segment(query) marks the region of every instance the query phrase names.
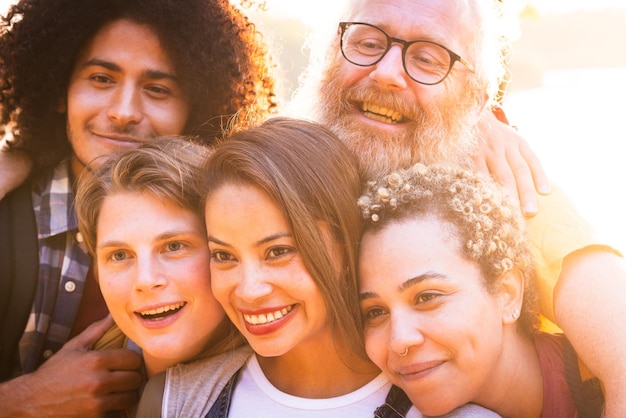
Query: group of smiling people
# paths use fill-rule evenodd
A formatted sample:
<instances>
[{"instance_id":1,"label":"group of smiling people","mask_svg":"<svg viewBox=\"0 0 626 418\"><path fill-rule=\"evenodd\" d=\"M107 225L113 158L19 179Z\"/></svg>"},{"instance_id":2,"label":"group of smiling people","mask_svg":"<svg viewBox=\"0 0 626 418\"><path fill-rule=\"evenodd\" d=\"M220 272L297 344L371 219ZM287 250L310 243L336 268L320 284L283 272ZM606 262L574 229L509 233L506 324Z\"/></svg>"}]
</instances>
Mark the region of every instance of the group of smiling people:
<instances>
[{"instance_id":1,"label":"group of smiling people","mask_svg":"<svg viewBox=\"0 0 626 418\"><path fill-rule=\"evenodd\" d=\"M497 121L492 107L503 71L498 15L502 1L351 0L323 53L321 69L311 64L306 73L314 92L301 87L299 98L315 108L303 116L319 121L267 116L275 112L273 86L254 25L224 0L127 1L21 0L4 20L3 47L2 120L16 122L14 147L34 154L35 175L3 200L19 201L38 218L30 233L39 262L18 320L7 320L15 338L0 355L2 376L0 416L27 415L6 406L31 406L31 415L95 415L131 407L141 386L141 401L123 414L140 416L231 417L406 417L598 417L605 406L612 416L622 416L625 362L620 356L625 334L620 328L625 269L619 252L597 240L556 188L550 196L537 197L533 184L518 183L520 204L488 178L468 170L486 169L505 184L497 165L520 166L508 151L502 158L470 158L517 137L513 129ZM53 30L52 9L68 20L58 21L67 39L47 66L40 60ZM541 332L538 300L543 314L557 322L568 336ZM60 73L58 86L32 70ZM21 267L24 257L9 258L4 250L0 261ZM215 140L226 126L235 128L222 141ZM58 60L60 51L74 51L71 60ZM108 309L111 316L87 326ZM24 283L21 275L5 283ZM524 220L522 211L539 215ZM74 207L80 234L75 231Z\"/></svg>"},{"instance_id":2,"label":"group of smiling people","mask_svg":"<svg viewBox=\"0 0 626 418\"><path fill-rule=\"evenodd\" d=\"M578 369L577 356L564 337L540 332L533 264L520 207L493 181L460 168L421 164L362 182L354 156L334 134L316 123L288 118L272 118L260 125L237 133L210 150L185 138L166 138L119 154L80 178L76 201L79 226L94 257L99 283L113 319L127 338L142 349L148 383L137 416L310 416L312 410L325 416L428 416L497 416L472 404L488 408L503 416L539 416L547 403L553 405L552 416L576 416L563 398L584 385L580 378L562 382L557 359L565 346L571 357L565 367ZM583 383L590 388L600 406L603 398L596 378Z\"/></svg>"}]
</instances>

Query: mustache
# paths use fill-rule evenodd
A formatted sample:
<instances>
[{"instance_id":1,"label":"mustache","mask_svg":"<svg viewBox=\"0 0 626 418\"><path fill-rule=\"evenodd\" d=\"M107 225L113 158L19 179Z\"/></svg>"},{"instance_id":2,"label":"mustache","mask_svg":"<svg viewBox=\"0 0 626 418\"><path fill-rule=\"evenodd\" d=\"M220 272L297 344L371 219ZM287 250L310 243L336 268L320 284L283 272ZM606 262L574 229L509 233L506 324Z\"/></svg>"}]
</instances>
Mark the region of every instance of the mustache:
<instances>
[{"instance_id":1,"label":"mustache","mask_svg":"<svg viewBox=\"0 0 626 418\"><path fill-rule=\"evenodd\" d=\"M153 134L148 135L140 130L135 124L127 124L122 126L115 124L108 124L105 126L96 126L92 123L88 123L84 126L86 130L99 132L109 134L113 134L132 137L137 138L148 139L152 139L157 136Z\"/></svg>"},{"instance_id":2,"label":"mustache","mask_svg":"<svg viewBox=\"0 0 626 418\"><path fill-rule=\"evenodd\" d=\"M379 106L392 109L401 113L408 123L414 123L424 118L424 109L414 101L406 98L397 92L383 91L373 86L362 86L353 85L346 89L345 95L347 102L368 103L372 103Z\"/></svg>"}]
</instances>

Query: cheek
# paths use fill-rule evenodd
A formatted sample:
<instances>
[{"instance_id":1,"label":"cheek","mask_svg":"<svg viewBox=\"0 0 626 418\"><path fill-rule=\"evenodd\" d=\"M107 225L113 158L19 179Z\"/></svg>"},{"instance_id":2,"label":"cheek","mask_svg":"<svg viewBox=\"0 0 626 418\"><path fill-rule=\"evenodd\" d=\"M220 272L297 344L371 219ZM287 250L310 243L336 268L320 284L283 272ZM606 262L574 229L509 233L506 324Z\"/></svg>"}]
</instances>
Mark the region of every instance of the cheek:
<instances>
[{"instance_id":1,"label":"cheek","mask_svg":"<svg viewBox=\"0 0 626 418\"><path fill-rule=\"evenodd\" d=\"M212 287L213 280L211 274L210 259L208 255L198 255L191 262L185 263L177 262L169 266L168 275L171 279L180 289L186 293L194 296L204 301L217 304Z\"/></svg>"},{"instance_id":2,"label":"cheek","mask_svg":"<svg viewBox=\"0 0 626 418\"><path fill-rule=\"evenodd\" d=\"M124 289L128 287L131 281L128 275L116 273L116 274L106 268L98 267L98 283L100 287L102 293L105 298L108 295L115 295L121 293L123 293Z\"/></svg>"},{"instance_id":3,"label":"cheek","mask_svg":"<svg viewBox=\"0 0 626 418\"><path fill-rule=\"evenodd\" d=\"M219 317L219 320L213 322L220 322L224 315L224 311L212 288L212 281L210 278L208 282L204 281L201 286L198 286L198 292L202 295L203 305L207 307L202 309L207 311L207 316L212 317Z\"/></svg>"},{"instance_id":4,"label":"cheek","mask_svg":"<svg viewBox=\"0 0 626 418\"><path fill-rule=\"evenodd\" d=\"M214 296L212 292L207 292L207 293L202 300L199 307L201 312L200 321L201 326L206 326L210 330L214 330L224 318L226 315L222 306Z\"/></svg>"},{"instance_id":5,"label":"cheek","mask_svg":"<svg viewBox=\"0 0 626 418\"><path fill-rule=\"evenodd\" d=\"M450 100L456 100L456 96L450 97L443 83L431 86L425 86L410 80L409 89L414 100L425 113L427 115L432 117L440 112L444 104L450 102Z\"/></svg>"},{"instance_id":6,"label":"cheek","mask_svg":"<svg viewBox=\"0 0 626 418\"><path fill-rule=\"evenodd\" d=\"M109 275L100 273L99 278L99 284L102 295L110 312L116 321L120 314L125 311L125 307L132 292L132 281L128 279L128 277L109 276Z\"/></svg>"},{"instance_id":7,"label":"cheek","mask_svg":"<svg viewBox=\"0 0 626 418\"><path fill-rule=\"evenodd\" d=\"M236 283L232 283L229 279L230 274L218 269L211 267L211 285L210 285L212 292L214 298L223 306L227 309L228 305L228 296L230 292L236 285Z\"/></svg>"},{"instance_id":8,"label":"cheek","mask_svg":"<svg viewBox=\"0 0 626 418\"><path fill-rule=\"evenodd\" d=\"M342 61L337 68L337 75L339 79L344 86L349 87L363 80L368 78L370 73L375 67L360 67L355 65L348 62L342 57Z\"/></svg>"},{"instance_id":9,"label":"cheek","mask_svg":"<svg viewBox=\"0 0 626 418\"><path fill-rule=\"evenodd\" d=\"M87 114L103 106L106 95L102 92L90 88L79 81L71 85L68 89L66 106L65 110L67 111L70 122L83 114Z\"/></svg>"},{"instance_id":10,"label":"cheek","mask_svg":"<svg viewBox=\"0 0 626 418\"><path fill-rule=\"evenodd\" d=\"M179 135L183 132L189 116L187 103L183 100L177 100L163 106L154 106L150 112L151 121L153 128L157 135L161 136L168 135Z\"/></svg>"},{"instance_id":11,"label":"cheek","mask_svg":"<svg viewBox=\"0 0 626 418\"><path fill-rule=\"evenodd\" d=\"M375 328L365 328L364 333L365 346L367 355L377 366L383 370L385 370L387 346L387 336L381 329Z\"/></svg>"}]
</instances>

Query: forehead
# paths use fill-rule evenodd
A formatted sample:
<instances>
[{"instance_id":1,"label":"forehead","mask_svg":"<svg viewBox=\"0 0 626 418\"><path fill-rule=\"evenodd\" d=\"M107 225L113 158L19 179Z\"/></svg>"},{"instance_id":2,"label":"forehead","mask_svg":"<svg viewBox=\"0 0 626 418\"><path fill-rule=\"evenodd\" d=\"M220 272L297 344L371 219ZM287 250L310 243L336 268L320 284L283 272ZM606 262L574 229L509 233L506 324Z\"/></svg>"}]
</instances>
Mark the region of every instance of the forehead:
<instances>
[{"instance_id":1,"label":"forehead","mask_svg":"<svg viewBox=\"0 0 626 418\"><path fill-rule=\"evenodd\" d=\"M430 274L438 274L449 277L464 277L467 271L477 271L477 265L465 256L462 250L460 241L456 234L456 228L451 224L438 218L435 214L426 216L394 221L386 225L380 230L368 231L364 234L361 244L359 267L360 282L363 288L380 285L387 286L391 283L398 283L412 278Z\"/></svg>"},{"instance_id":2,"label":"forehead","mask_svg":"<svg viewBox=\"0 0 626 418\"><path fill-rule=\"evenodd\" d=\"M115 56L117 61L125 59L148 63L155 66L172 67L172 62L158 34L151 26L125 18L121 18L104 24L84 46L80 54L82 59L87 60L94 58L106 58L110 55Z\"/></svg>"},{"instance_id":3,"label":"forehead","mask_svg":"<svg viewBox=\"0 0 626 418\"><path fill-rule=\"evenodd\" d=\"M474 34L479 23L478 10L473 0L352 0L347 16L347 20L369 23L380 27L391 36L407 40L425 39L437 42L455 51L465 51L469 49L468 44L475 39Z\"/></svg>"},{"instance_id":4,"label":"forehead","mask_svg":"<svg viewBox=\"0 0 626 418\"><path fill-rule=\"evenodd\" d=\"M288 224L279 204L272 199L266 192L256 185L243 181L233 181L227 180L210 192L206 200L205 210L207 225L221 225L225 224L230 226L241 227L243 221L254 226L272 227L279 223L283 227ZM240 220L235 222L235 218Z\"/></svg>"},{"instance_id":5,"label":"forehead","mask_svg":"<svg viewBox=\"0 0 626 418\"><path fill-rule=\"evenodd\" d=\"M382 248L387 248L389 253L394 255L403 253L400 257L410 261L412 254L442 251L447 254L453 254L462 253L461 244L456 226L449 222L442 219L438 214L422 214L391 221L380 229L366 231L363 237L363 246L377 252Z\"/></svg>"}]
</instances>

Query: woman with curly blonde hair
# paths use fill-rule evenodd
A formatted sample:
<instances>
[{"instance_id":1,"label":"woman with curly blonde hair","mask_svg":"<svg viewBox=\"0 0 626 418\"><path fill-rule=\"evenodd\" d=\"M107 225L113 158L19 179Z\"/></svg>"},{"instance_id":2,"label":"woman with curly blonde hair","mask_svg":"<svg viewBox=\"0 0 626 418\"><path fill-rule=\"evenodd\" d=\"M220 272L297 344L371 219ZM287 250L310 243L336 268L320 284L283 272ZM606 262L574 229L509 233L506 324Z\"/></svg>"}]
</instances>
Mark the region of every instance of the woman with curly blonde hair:
<instances>
[{"instance_id":1,"label":"woman with curly blonde hair","mask_svg":"<svg viewBox=\"0 0 626 418\"><path fill-rule=\"evenodd\" d=\"M474 173L447 167L418 165L369 182L359 204L366 222L359 259L360 299L367 354L409 398L416 407L426 415L442 415L465 403L476 403L507 417L563 417L600 416L603 398L597 379L587 375L578 363L576 353L565 337L540 332L532 261L525 233L524 221L518 206L508 199L496 184ZM584 399L577 397L584 391Z\"/></svg>"}]
</instances>

